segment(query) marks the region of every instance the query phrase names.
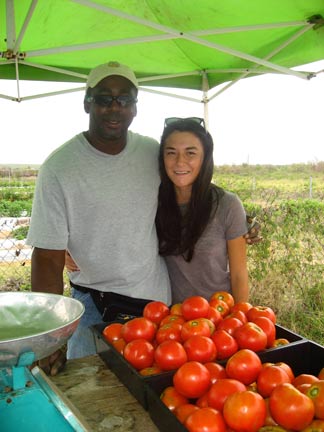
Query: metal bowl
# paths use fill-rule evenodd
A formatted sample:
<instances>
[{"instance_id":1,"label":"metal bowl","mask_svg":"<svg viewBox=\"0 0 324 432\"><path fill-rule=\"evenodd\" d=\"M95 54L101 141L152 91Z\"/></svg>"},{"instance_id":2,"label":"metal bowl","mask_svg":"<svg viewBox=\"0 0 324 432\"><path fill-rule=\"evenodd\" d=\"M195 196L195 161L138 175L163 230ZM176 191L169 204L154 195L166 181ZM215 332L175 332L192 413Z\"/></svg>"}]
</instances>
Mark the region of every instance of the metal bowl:
<instances>
[{"instance_id":1,"label":"metal bowl","mask_svg":"<svg viewBox=\"0 0 324 432\"><path fill-rule=\"evenodd\" d=\"M48 356L61 347L69 338L75 330L84 311L84 307L82 303L75 299L60 295L44 293L30 292L5 292L0 294L0 367L12 366L16 366L22 354L30 352L34 353L34 360L38 360Z\"/></svg>"}]
</instances>

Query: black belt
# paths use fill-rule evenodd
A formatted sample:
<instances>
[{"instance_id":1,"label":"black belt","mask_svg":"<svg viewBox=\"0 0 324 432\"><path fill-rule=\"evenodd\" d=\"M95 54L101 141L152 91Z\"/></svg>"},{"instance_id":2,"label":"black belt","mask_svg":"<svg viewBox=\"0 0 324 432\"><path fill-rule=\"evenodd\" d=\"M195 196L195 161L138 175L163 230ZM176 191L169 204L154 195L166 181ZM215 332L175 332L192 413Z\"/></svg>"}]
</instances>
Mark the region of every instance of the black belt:
<instances>
[{"instance_id":1,"label":"black belt","mask_svg":"<svg viewBox=\"0 0 324 432\"><path fill-rule=\"evenodd\" d=\"M83 293L90 293L92 290L90 288L81 286L73 283L71 280L70 283L71 287L72 287L78 291L82 292Z\"/></svg>"}]
</instances>

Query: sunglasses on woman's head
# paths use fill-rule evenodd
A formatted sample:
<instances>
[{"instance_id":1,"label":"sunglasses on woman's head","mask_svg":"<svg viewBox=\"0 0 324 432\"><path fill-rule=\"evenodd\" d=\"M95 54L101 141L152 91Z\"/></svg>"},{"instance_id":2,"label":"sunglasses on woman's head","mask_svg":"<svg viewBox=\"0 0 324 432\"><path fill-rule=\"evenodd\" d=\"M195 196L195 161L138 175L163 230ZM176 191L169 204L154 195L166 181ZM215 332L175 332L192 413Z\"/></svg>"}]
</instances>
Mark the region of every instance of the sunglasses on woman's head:
<instances>
[{"instance_id":1,"label":"sunglasses on woman's head","mask_svg":"<svg viewBox=\"0 0 324 432\"><path fill-rule=\"evenodd\" d=\"M182 122L191 121L196 123L200 125L205 129L206 129L204 120L203 118L195 117L184 118L174 117L169 117L171 118L166 118L164 124L164 128L177 122Z\"/></svg>"}]
</instances>

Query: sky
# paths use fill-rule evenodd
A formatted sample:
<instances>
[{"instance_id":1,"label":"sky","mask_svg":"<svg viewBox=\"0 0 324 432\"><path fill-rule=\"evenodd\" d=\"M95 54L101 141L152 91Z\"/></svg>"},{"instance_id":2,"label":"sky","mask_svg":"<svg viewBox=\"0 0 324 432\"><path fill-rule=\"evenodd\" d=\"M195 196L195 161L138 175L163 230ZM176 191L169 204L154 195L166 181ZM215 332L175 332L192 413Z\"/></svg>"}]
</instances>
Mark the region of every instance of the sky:
<instances>
[{"instance_id":1,"label":"sky","mask_svg":"<svg viewBox=\"0 0 324 432\"><path fill-rule=\"evenodd\" d=\"M305 80L292 76L270 74L241 80L212 100L209 104L209 128L214 140L214 165L263 164L285 165L295 163L315 163L324 160L323 107L324 85L324 73L319 73L315 78ZM52 151L76 134L88 128L88 117L83 110L83 91L64 95L60 95L26 101L19 103L0 98L1 126L0 164L41 164ZM174 116L178 117L203 116L203 104L139 91L138 113L131 126L131 130L159 139L161 135L165 118ZM64 89L66 85L58 83L21 82L21 96ZM14 81L0 80L0 94L4 94L16 96L16 85ZM317 72L324 69L324 60L295 69ZM200 98L200 92L172 90L177 93Z\"/></svg>"}]
</instances>

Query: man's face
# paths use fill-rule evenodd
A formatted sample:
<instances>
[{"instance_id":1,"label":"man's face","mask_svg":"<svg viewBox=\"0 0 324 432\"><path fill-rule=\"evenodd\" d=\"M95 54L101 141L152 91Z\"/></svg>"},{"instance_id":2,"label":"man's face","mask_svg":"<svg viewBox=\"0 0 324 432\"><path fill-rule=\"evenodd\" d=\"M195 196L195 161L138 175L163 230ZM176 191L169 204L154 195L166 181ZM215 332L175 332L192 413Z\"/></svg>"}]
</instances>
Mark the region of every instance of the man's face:
<instances>
[{"instance_id":1,"label":"man's face","mask_svg":"<svg viewBox=\"0 0 324 432\"><path fill-rule=\"evenodd\" d=\"M137 112L135 102L128 103L124 107L114 99L109 106L103 105L100 101L100 97L96 99L97 96L128 96L135 100L137 96L137 91L130 81L123 77L119 76L110 76L101 81L92 89L90 94L94 99L91 101L85 101L85 110L90 116L90 121L89 130L92 137L102 142L107 141L117 141L126 139L127 131Z\"/></svg>"}]
</instances>

